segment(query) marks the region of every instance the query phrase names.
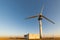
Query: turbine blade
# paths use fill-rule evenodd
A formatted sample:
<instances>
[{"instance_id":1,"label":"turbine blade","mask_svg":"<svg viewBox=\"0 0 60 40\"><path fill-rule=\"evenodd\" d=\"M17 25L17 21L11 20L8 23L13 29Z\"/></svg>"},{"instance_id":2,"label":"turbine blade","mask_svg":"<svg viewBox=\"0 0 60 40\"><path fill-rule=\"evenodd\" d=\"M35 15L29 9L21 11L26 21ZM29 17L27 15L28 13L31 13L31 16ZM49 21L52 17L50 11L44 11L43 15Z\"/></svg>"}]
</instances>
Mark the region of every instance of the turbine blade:
<instances>
[{"instance_id":1,"label":"turbine blade","mask_svg":"<svg viewBox=\"0 0 60 40\"><path fill-rule=\"evenodd\" d=\"M43 16L43 18L44 18L50 22L54 24L56 24L54 22L47 18L48 17Z\"/></svg>"},{"instance_id":2,"label":"turbine blade","mask_svg":"<svg viewBox=\"0 0 60 40\"><path fill-rule=\"evenodd\" d=\"M25 19L29 19L37 17L39 16L37 16L32 16Z\"/></svg>"},{"instance_id":3,"label":"turbine blade","mask_svg":"<svg viewBox=\"0 0 60 40\"><path fill-rule=\"evenodd\" d=\"M43 5L41 10L41 14L42 13L44 9L44 5Z\"/></svg>"},{"instance_id":4,"label":"turbine blade","mask_svg":"<svg viewBox=\"0 0 60 40\"><path fill-rule=\"evenodd\" d=\"M44 5L43 4L41 10L40 14L42 15L44 9Z\"/></svg>"}]
</instances>

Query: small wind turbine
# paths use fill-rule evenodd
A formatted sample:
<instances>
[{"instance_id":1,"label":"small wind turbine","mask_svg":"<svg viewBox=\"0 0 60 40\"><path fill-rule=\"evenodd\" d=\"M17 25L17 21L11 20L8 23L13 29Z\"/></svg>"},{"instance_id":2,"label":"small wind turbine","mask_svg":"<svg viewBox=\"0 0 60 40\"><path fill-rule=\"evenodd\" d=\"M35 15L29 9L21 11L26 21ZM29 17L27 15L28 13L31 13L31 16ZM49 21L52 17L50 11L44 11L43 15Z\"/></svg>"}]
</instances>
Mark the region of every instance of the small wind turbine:
<instances>
[{"instance_id":1,"label":"small wind turbine","mask_svg":"<svg viewBox=\"0 0 60 40\"><path fill-rule=\"evenodd\" d=\"M39 24L39 28L40 40L42 37L42 18L44 18L50 22L54 24L55 24L55 23L46 17L42 15L42 14L44 7L43 5L41 11L39 15L33 16L26 18L27 19L35 18L38 17Z\"/></svg>"}]
</instances>

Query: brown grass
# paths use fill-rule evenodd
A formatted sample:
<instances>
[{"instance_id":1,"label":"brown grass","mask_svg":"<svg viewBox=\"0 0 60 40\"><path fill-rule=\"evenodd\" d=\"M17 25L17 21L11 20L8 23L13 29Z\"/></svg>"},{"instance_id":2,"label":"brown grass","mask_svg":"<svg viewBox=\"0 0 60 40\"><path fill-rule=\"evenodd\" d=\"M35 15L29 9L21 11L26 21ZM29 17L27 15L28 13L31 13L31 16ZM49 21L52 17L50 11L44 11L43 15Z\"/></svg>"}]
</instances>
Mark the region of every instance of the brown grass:
<instances>
[{"instance_id":1,"label":"brown grass","mask_svg":"<svg viewBox=\"0 0 60 40\"><path fill-rule=\"evenodd\" d=\"M12 37L9 38L5 37L1 37L0 40L27 40L24 38L10 38ZM40 39L41 40L60 40L60 37L55 37L57 38L44 38ZM39 39L28 39L31 40L39 40Z\"/></svg>"},{"instance_id":2,"label":"brown grass","mask_svg":"<svg viewBox=\"0 0 60 40\"><path fill-rule=\"evenodd\" d=\"M57 38L48 38L36 39L29 39L32 40L60 40L60 37L55 37Z\"/></svg>"}]
</instances>

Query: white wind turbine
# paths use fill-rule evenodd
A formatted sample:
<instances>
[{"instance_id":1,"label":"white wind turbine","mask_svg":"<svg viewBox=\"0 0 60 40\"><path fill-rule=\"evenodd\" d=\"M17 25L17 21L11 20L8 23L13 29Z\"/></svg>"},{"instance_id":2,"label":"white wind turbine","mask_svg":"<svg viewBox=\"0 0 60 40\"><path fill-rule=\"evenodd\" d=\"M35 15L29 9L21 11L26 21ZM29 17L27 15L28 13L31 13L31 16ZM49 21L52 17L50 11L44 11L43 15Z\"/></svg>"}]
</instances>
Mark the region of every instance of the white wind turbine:
<instances>
[{"instance_id":1,"label":"white wind turbine","mask_svg":"<svg viewBox=\"0 0 60 40\"><path fill-rule=\"evenodd\" d=\"M43 18L54 24L55 24L55 23L43 15L42 15L44 7L43 5L41 11L39 15L33 16L26 18L27 19L35 18L38 17L39 24L39 28L40 40L42 37L42 18Z\"/></svg>"}]
</instances>

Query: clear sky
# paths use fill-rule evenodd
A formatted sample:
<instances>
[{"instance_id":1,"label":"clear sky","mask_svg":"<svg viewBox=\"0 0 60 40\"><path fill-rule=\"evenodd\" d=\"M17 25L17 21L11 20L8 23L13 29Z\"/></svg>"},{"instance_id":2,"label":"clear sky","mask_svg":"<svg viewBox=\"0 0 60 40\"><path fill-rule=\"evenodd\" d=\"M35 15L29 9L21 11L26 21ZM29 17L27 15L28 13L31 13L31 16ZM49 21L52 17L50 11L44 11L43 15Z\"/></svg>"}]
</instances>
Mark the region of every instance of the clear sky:
<instances>
[{"instance_id":1,"label":"clear sky","mask_svg":"<svg viewBox=\"0 0 60 40\"><path fill-rule=\"evenodd\" d=\"M32 33L36 34L39 33L39 27L38 20L37 19L39 18L36 18L27 20L23 20L26 18L30 16L36 15L39 14L43 4L44 4L44 8L43 15L47 17L56 23L54 24L53 24L49 22L44 19L43 20L43 34L46 35L50 34L55 35L60 35L60 0L0 0L0 36L9 35L23 35L28 33Z\"/></svg>"}]
</instances>

